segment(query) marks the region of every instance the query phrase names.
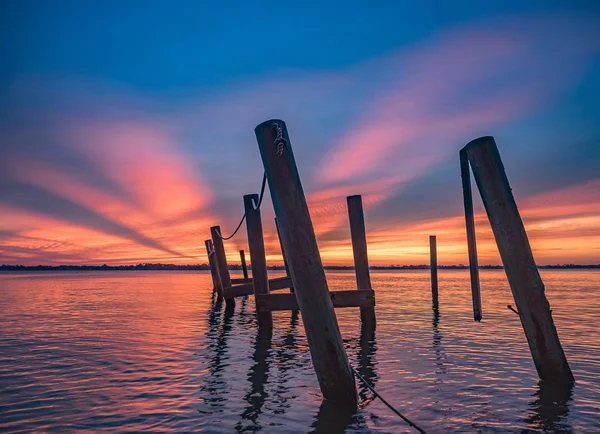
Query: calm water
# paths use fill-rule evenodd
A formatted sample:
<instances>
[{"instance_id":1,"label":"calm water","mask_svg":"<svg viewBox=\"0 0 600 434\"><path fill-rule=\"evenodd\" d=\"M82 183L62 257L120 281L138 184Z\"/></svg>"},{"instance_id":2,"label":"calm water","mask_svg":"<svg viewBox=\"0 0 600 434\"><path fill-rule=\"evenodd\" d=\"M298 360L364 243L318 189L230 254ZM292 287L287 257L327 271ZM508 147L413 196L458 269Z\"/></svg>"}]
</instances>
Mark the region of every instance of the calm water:
<instances>
[{"instance_id":1,"label":"calm water","mask_svg":"<svg viewBox=\"0 0 600 434\"><path fill-rule=\"evenodd\" d=\"M238 300L233 316L212 308L210 274L199 272L85 272L71 273L0 274L0 431L31 432L113 431L200 431L222 433L253 431L278 432L374 432L397 433L412 431L366 389L360 388L360 412L348 420L322 404L318 385L313 370L301 319L286 311L274 314L275 325L272 336L258 336L252 297ZM542 271L561 340L577 381L572 390L560 394L539 385L518 317L505 307L514 303L502 271L482 271L483 323L472 322L468 271L440 271L440 314L432 312L428 272L374 272L372 277L377 299L377 328L374 341L361 335L358 309L337 309L338 319L352 365L375 384L376 389L403 413L430 432L600 432L600 340L597 327L600 320L600 271ZM330 289L350 289L355 287L353 272L329 272Z\"/></svg>"}]
</instances>

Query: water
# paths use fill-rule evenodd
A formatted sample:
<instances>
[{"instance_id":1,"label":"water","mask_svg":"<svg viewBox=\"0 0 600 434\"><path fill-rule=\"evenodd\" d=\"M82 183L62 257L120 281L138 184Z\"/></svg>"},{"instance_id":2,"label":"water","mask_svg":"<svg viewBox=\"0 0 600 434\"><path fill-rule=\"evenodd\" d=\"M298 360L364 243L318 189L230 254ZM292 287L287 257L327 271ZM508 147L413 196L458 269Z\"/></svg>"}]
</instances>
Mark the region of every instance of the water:
<instances>
[{"instance_id":1,"label":"water","mask_svg":"<svg viewBox=\"0 0 600 434\"><path fill-rule=\"evenodd\" d=\"M368 432L399 433L412 431L364 387L359 387L360 411L350 418L322 404L301 319L288 312L275 312L273 336L258 335L252 298L238 300L233 316L211 307L210 274L201 272L133 272L0 274L0 431L22 432L127 431L284 432ZM542 271L557 328L576 379L573 389L560 393L540 386L518 317L505 307L514 302L501 269L481 272L484 322L472 322L468 271L440 271L440 313L432 312L428 271L372 272L377 301L377 329L373 342L361 334L358 308L336 310L350 361L398 409L429 432L600 432L600 342L597 326L600 319L600 271ZM331 289L351 289L356 286L352 272L328 272Z\"/></svg>"}]
</instances>

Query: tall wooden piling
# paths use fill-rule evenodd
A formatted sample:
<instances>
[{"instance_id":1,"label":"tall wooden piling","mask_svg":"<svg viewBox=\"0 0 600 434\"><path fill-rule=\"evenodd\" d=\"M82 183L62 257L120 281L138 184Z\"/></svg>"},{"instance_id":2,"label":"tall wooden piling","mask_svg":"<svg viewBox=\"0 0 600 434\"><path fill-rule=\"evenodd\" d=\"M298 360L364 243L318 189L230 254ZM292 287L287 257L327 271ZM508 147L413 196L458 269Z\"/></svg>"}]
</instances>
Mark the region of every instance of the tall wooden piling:
<instances>
[{"instance_id":1,"label":"tall wooden piling","mask_svg":"<svg viewBox=\"0 0 600 434\"><path fill-rule=\"evenodd\" d=\"M205 240L205 245L207 253L211 275L213 283L213 290L216 291L220 298L223 294L223 289L216 264L213 244L211 239L207 239L209 240Z\"/></svg>"},{"instance_id":2,"label":"tall wooden piling","mask_svg":"<svg viewBox=\"0 0 600 434\"><path fill-rule=\"evenodd\" d=\"M281 237L277 221L277 218L274 219L278 238L283 259L285 271L287 276L290 276L290 273L288 263L282 241L281 242ZM295 292L293 287L294 286L290 287L290 292Z\"/></svg>"},{"instance_id":3,"label":"tall wooden piling","mask_svg":"<svg viewBox=\"0 0 600 434\"><path fill-rule=\"evenodd\" d=\"M248 271L245 258L245 253L243 249L239 251L240 255L241 265L243 273L244 278L247 279L248 279Z\"/></svg>"},{"instance_id":4,"label":"tall wooden piling","mask_svg":"<svg viewBox=\"0 0 600 434\"><path fill-rule=\"evenodd\" d=\"M244 205L246 216L246 223L250 253L250 259L252 267L252 282L255 295L269 293L269 284L262 225L260 209L255 209L255 204L258 204L259 196L256 194L244 195ZM257 317L258 321L260 327L268 327L272 326L272 317L271 312L261 312L258 302L258 297L255 297Z\"/></svg>"},{"instance_id":5,"label":"tall wooden piling","mask_svg":"<svg viewBox=\"0 0 600 434\"><path fill-rule=\"evenodd\" d=\"M545 289L537 268L523 223L510 187L496 143L492 137L482 137L467 144L464 149L467 155L493 231L529 346L540 378L551 383L571 383L573 376L562 347L552 317L549 303L545 295Z\"/></svg>"},{"instance_id":6,"label":"tall wooden piling","mask_svg":"<svg viewBox=\"0 0 600 434\"><path fill-rule=\"evenodd\" d=\"M349 219L356 278L358 290L371 290L372 286L370 277L367 248L366 233L363 208L361 195L347 196L347 203ZM361 322L369 324L375 324L375 312L373 307L360 307L361 317Z\"/></svg>"},{"instance_id":7,"label":"tall wooden piling","mask_svg":"<svg viewBox=\"0 0 600 434\"><path fill-rule=\"evenodd\" d=\"M434 305L438 305L438 278L437 255L437 246L436 235L429 236L430 246L430 264L431 280L432 300Z\"/></svg>"},{"instance_id":8,"label":"tall wooden piling","mask_svg":"<svg viewBox=\"0 0 600 434\"><path fill-rule=\"evenodd\" d=\"M232 284L222 238L220 226L214 226L210 228L216 260L217 268L218 269L222 285L224 288L231 287ZM231 298L226 300L226 306L235 306L235 300Z\"/></svg>"},{"instance_id":9,"label":"tall wooden piling","mask_svg":"<svg viewBox=\"0 0 600 434\"><path fill-rule=\"evenodd\" d=\"M475 228L474 215L469 164L467 155L464 149L459 152L460 160L462 186L464 203L467 236L470 277L472 293L473 312L475 321L481 321L482 317L481 299L480 292L480 283L477 252Z\"/></svg>"},{"instance_id":10,"label":"tall wooden piling","mask_svg":"<svg viewBox=\"0 0 600 434\"><path fill-rule=\"evenodd\" d=\"M282 243L285 250L298 304L302 315L314 367L324 398L343 403L353 410L357 409L357 395L353 374L343 344L329 292L313 227L285 123L280 120L269 120L257 126L255 130L276 216L278 220Z\"/></svg>"}]
</instances>

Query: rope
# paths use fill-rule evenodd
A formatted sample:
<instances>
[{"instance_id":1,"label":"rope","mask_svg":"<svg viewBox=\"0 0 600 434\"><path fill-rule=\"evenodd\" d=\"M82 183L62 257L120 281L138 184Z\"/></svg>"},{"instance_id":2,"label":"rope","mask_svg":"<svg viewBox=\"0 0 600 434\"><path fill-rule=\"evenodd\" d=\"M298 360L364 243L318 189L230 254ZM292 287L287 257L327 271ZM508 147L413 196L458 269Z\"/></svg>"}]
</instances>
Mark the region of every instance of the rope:
<instances>
[{"instance_id":1,"label":"rope","mask_svg":"<svg viewBox=\"0 0 600 434\"><path fill-rule=\"evenodd\" d=\"M256 211L259 209L262 203L264 195L266 184L266 173L264 173L263 176L260 194L259 201L257 205L252 200L253 207ZM237 233L241 227L246 217L246 213L244 213L239 223L234 231L231 235L227 237L223 237L219 230L216 230L216 234L223 240L228 240L234 237Z\"/></svg>"},{"instance_id":2,"label":"rope","mask_svg":"<svg viewBox=\"0 0 600 434\"><path fill-rule=\"evenodd\" d=\"M356 375L358 379L362 381L365 386L373 392L375 396L379 398L382 402L396 414L405 421L408 425L416 430L422 434L426 434L426 431L425 431L414 423L404 416L383 398L366 379L359 374L351 365L350 367L352 372Z\"/></svg>"}]
</instances>

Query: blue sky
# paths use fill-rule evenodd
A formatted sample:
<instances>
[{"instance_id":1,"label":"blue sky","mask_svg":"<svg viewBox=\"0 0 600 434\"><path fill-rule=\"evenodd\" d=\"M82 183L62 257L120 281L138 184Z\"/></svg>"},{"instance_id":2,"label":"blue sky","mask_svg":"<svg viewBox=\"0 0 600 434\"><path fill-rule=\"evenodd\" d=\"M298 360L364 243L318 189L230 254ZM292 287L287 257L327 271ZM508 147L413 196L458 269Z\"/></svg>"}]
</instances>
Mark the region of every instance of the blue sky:
<instances>
[{"instance_id":1,"label":"blue sky","mask_svg":"<svg viewBox=\"0 0 600 434\"><path fill-rule=\"evenodd\" d=\"M85 255L92 261L174 260L181 257L198 260L197 244L185 241L193 226L205 237L203 225L234 226L241 211L241 195L257 191L262 169L253 134L254 125L273 116L287 121L309 200L325 255L338 260L336 243L347 242L343 205L345 194L364 194L371 225L384 231L431 221L429 230L440 231L462 211L455 167L458 148L479 135L495 135L518 199L532 202L569 188L586 189L599 179L600 153L600 7L596 1L489 2L308 2L283 4L279 2L4 1L0 15L2 62L0 73L0 135L2 151L0 209L9 217L0 230L0 261L55 261ZM555 257L541 237L539 243L543 259L592 261L600 255L597 250L571 248ZM412 240L396 239L410 247L403 251L381 245L380 261L409 262L423 253ZM448 236L448 253L454 262L463 252L458 234ZM53 224L79 227L84 232L51 236ZM597 221L582 222L581 234L598 238ZM145 180L149 173L159 174L150 188ZM546 199L546 203L565 206L564 199ZM182 227L175 237L170 228L174 221ZM565 213L563 227L568 219L590 217ZM537 216L531 225L539 224L549 216ZM109 236L103 245L93 234ZM563 234L573 244L573 234Z\"/></svg>"}]
</instances>

